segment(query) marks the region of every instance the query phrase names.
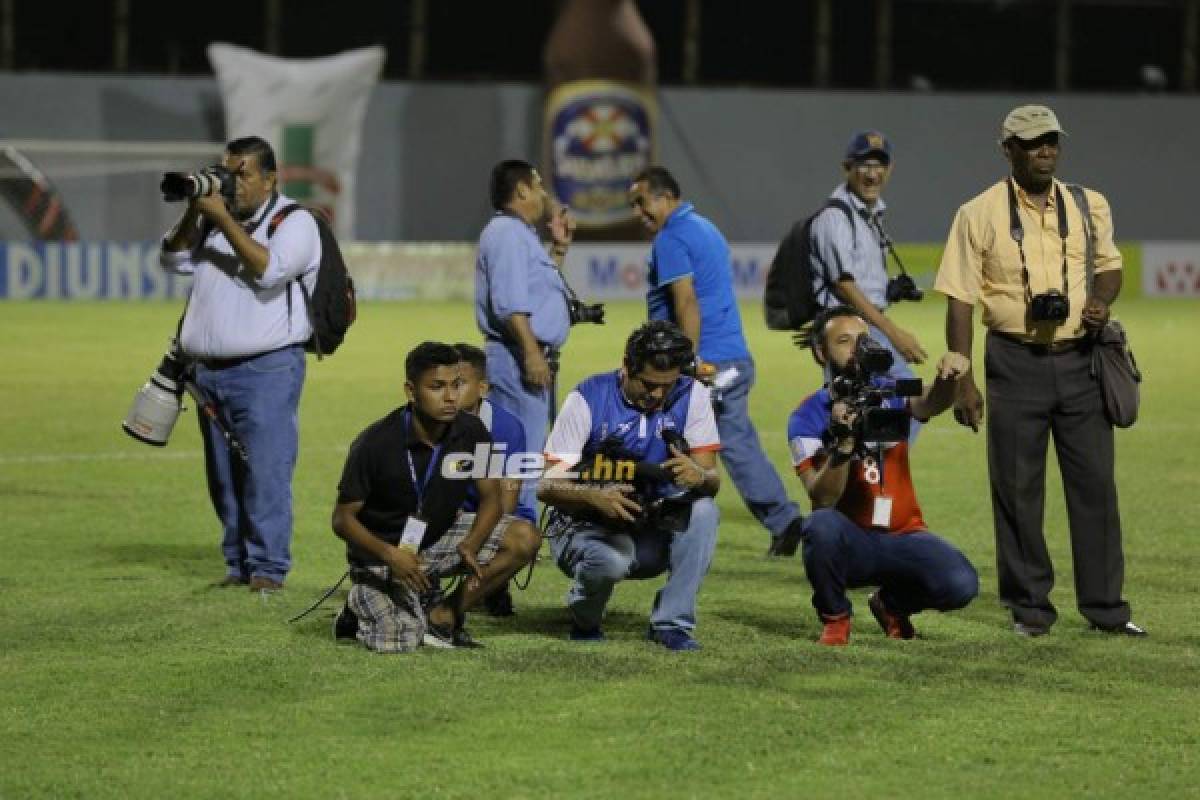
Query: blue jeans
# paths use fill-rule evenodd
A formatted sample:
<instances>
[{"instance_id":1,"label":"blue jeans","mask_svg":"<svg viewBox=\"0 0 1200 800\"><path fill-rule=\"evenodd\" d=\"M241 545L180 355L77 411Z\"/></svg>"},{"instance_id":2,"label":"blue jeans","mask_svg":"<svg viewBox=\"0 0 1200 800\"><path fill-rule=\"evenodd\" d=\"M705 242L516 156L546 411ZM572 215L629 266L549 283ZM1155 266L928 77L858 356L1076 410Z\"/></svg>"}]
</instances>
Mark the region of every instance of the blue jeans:
<instances>
[{"instance_id":1,"label":"blue jeans","mask_svg":"<svg viewBox=\"0 0 1200 800\"><path fill-rule=\"evenodd\" d=\"M524 427L527 452L542 455L546 438L551 404L551 389L533 389L523 382L521 365L511 351L501 343L489 340L486 344L487 378L490 385L489 398L519 419ZM536 481L527 480L522 483L518 505L528 508L537 509Z\"/></svg>"},{"instance_id":2,"label":"blue jeans","mask_svg":"<svg viewBox=\"0 0 1200 800\"><path fill-rule=\"evenodd\" d=\"M560 569L574 581L567 593L567 604L578 626L585 629L599 628L614 585L622 579L648 579L669 571L667 582L656 595L650 619L654 629L678 629L691 633L696 623L696 598L715 551L719 514L713 499L705 498L693 503L689 527L682 532L643 531L636 534L609 531L596 525L578 524L568 533L551 539L551 547Z\"/></svg>"},{"instance_id":3,"label":"blue jeans","mask_svg":"<svg viewBox=\"0 0 1200 800\"><path fill-rule=\"evenodd\" d=\"M776 537L780 536L794 519L800 516L799 508L790 499L780 477L762 449L759 437L750 419L748 405L749 393L755 381L755 367L752 359L714 363L718 376L730 368L737 369L737 375L726 388L713 390L716 420L721 444L720 458L750 513Z\"/></svg>"},{"instance_id":4,"label":"blue jeans","mask_svg":"<svg viewBox=\"0 0 1200 800\"><path fill-rule=\"evenodd\" d=\"M889 610L902 614L912 614L928 609L947 611L965 607L978 593L979 585L977 572L961 552L943 539L930 532L895 534L863 530L839 511L827 508L815 511L806 519L803 553L806 572L813 589L812 603L821 616L836 616L850 612L852 607L845 593L848 588L879 586L881 599Z\"/></svg>"},{"instance_id":5,"label":"blue jeans","mask_svg":"<svg viewBox=\"0 0 1200 800\"><path fill-rule=\"evenodd\" d=\"M222 546L229 576L263 577L282 582L291 565L290 548L293 520L291 482L297 458L298 444L298 406L306 370L304 350L298 345L254 357L235 366L213 370L198 364L195 381L209 399L216 400L223 422L236 434L248 453L248 464L233 455L218 429L202 414L198 414L205 451L209 495L224 531Z\"/></svg>"}]
</instances>

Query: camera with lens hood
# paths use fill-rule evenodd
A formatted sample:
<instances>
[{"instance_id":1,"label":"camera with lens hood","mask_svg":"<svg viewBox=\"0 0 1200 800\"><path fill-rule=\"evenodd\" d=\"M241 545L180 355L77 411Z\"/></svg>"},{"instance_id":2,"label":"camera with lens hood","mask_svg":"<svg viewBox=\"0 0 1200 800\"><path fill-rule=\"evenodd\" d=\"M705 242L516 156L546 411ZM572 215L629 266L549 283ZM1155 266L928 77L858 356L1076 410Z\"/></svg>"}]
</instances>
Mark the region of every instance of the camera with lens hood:
<instances>
[{"instance_id":1,"label":"camera with lens hood","mask_svg":"<svg viewBox=\"0 0 1200 800\"><path fill-rule=\"evenodd\" d=\"M165 202L179 202L216 194L221 195L228 206L234 206L236 191L236 177L233 172L221 165L217 164L205 168L195 173L171 172L164 173L159 187Z\"/></svg>"}]
</instances>

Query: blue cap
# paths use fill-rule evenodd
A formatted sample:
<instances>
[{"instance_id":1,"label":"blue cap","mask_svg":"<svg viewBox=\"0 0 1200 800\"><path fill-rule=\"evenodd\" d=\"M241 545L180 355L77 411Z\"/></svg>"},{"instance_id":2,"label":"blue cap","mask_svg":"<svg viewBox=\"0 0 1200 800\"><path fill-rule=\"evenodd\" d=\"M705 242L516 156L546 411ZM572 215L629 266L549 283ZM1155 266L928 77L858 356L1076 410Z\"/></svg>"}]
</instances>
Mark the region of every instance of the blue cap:
<instances>
[{"instance_id":1,"label":"blue cap","mask_svg":"<svg viewBox=\"0 0 1200 800\"><path fill-rule=\"evenodd\" d=\"M890 164L892 156L892 149L890 143L883 133L873 130L867 130L856 133L847 145L845 157L846 161L859 161L871 156L877 156L884 164Z\"/></svg>"}]
</instances>

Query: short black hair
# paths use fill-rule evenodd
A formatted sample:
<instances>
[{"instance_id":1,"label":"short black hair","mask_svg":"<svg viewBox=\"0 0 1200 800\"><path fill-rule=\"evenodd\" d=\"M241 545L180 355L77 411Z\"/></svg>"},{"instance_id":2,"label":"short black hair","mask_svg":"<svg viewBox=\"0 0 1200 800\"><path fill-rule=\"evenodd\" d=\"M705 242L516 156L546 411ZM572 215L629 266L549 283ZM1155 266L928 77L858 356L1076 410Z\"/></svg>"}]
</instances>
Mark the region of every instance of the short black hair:
<instances>
[{"instance_id":1,"label":"short black hair","mask_svg":"<svg viewBox=\"0 0 1200 800\"><path fill-rule=\"evenodd\" d=\"M666 168L661 166L651 166L643 169L635 176L634 183L644 182L651 193L657 195L668 194L677 199L681 197L681 191L678 182Z\"/></svg>"},{"instance_id":2,"label":"short black hair","mask_svg":"<svg viewBox=\"0 0 1200 800\"><path fill-rule=\"evenodd\" d=\"M460 362L469 363L475 371L478 376L482 377L486 376L486 355L484 351L478 347L467 343L459 342L453 346L459 356Z\"/></svg>"},{"instance_id":3,"label":"short black hair","mask_svg":"<svg viewBox=\"0 0 1200 800\"><path fill-rule=\"evenodd\" d=\"M512 199L518 184L523 182L532 186L533 181L534 167L526 161L511 159L502 161L493 168L490 178L489 187L489 197L493 208L498 211L503 211Z\"/></svg>"},{"instance_id":4,"label":"short black hair","mask_svg":"<svg viewBox=\"0 0 1200 800\"><path fill-rule=\"evenodd\" d=\"M452 346L443 342L425 341L409 352L405 360L405 368L406 380L411 383L416 384L424 373L431 369L444 366L457 366L462 360L457 350Z\"/></svg>"},{"instance_id":5,"label":"short black hair","mask_svg":"<svg viewBox=\"0 0 1200 800\"><path fill-rule=\"evenodd\" d=\"M794 335L793 340L797 347L816 349L818 344L822 344L826 329L833 320L842 317L855 317L867 321L859 311L848 305L839 305L824 309L816 315L813 320Z\"/></svg>"},{"instance_id":6,"label":"short black hair","mask_svg":"<svg viewBox=\"0 0 1200 800\"><path fill-rule=\"evenodd\" d=\"M257 136L249 136L232 140L226 144L225 150L228 154L236 156L249 155L256 156L261 171L273 173L277 171L277 163L274 150L267 141Z\"/></svg>"},{"instance_id":7,"label":"short black hair","mask_svg":"<svg viewBox=\"0 0 1200 800\"><path fill-rule=\"evenodd\" d=\"M624 356L624 365L630 375L638 375L647 365L659 370L684 369L694 362L694 345L676 324L666 320L656 320L645 323L632 333L627 341Z\"/></svg>"}]
</instances>

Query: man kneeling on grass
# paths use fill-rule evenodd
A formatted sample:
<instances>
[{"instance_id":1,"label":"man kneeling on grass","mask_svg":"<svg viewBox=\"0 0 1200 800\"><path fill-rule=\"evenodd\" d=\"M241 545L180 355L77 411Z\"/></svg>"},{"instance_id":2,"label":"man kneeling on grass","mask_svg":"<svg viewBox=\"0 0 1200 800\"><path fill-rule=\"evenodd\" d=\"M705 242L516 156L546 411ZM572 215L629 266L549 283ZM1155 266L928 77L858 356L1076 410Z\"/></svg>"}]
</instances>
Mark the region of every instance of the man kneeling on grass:
<instances>
[{"instance_id":1,"label":"man kneeling on grass","mask_svg":"<svg viewBox=\"0 0 1200 800\"><path fill-rule=\"evenodd\" d=\"M825 627L818 642L827 645L848 645L851 622L851 604L846 595L847 587L880 586L867 603L888 638L911 639L916 635L909 616L926 609L945 611L963 608L978 594L978 575L965 556L948 542L928 531L915 495L908 463L909 432L914 419L923 423L951 406L958 380L970 367L966 357L950 351L938 362L935 382L925 391L909 398L886 375L891 360L886 347L871 340L867 323L854 309L841 305L819 313L808 334L814 356L821 367L831 367L832 383L809 397L790 415L787 432L795 468L811 499L813 511L804 526L803 553L806 572L813 589L812 601ZM881 406L866 410L876 400Z\"/></svg>"},{"instance_id":2,"label":"man kneeling on grass","mask_svg":"<svg viewBox=\"0 0 1200 800\"><path fill-rule=\"evenodd\" d=\"M641 326L627 341L622 369L590 376L568 394L546 444L547 458L553 465L540 485L539 496L553 511L546 531L559 568L573 580L566 598L572 621L571 640L597 643L605 638L600 626L615 584L624 579L648 579L668 572L667 582L655 597L647 639L672 651L698 650L700 646L692 636L696 621L696 597L715 550L719 515L714 499L720 484L714 461L720 445L709 389L681 372L695 360L691 341L671 322L655 321Z\"/></svg>"},{"instance_id":3,"label":"man kneeling on grass","mask_svg":"<svg viewBox=\"0 0 1200 800\"><path fill-rule=\"evenodd\" d=\"M355 637L370 650L389 653L408 652L423 644L440 647L478 647L463 626L465 611L532 560L540 538L529 522L502 514L503 490L499 478L471 477L474 466L463 457L475 454L477 444L489 449L492 440L479 418L459 410L462 382L459 353L450 345L425 341L407 355L405 392L410 402L369 426L352 444L341 479L332 530L345 541L353 585L346 605L334 624L337 638ZM439 579L457 574L469 576L449 596L440 597ZM478 494L477 512L464 514L461 510L472 482Z\"/></svg>"}]
</instances>

